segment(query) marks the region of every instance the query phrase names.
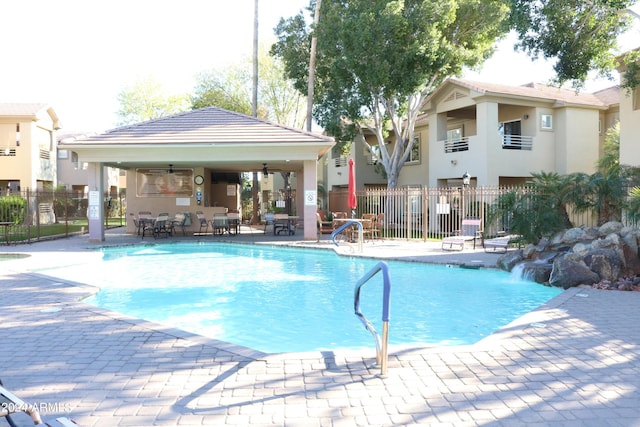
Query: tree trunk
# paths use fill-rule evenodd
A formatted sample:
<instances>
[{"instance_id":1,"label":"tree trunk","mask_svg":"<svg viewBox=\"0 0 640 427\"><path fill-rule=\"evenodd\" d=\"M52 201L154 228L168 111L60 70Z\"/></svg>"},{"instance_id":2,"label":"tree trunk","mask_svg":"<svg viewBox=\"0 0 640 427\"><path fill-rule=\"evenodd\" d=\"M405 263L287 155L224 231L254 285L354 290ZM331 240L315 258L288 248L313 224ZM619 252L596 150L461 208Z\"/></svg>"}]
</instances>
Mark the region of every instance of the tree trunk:
<instances>
[{"instance_id":1,"label":"tree trunk","mask_svg":"<svg viewBox=\"0 0 640 427\"><path fill-rule=\"evenodd\" d=\"M316 54L317 38L315 29L317 26L319 21L320 13L321 0L317 0L314 15L314 25L311 43L310 56L308 86L307 103L307 112L306 127L307 131L312 131L312 120L313 122L312 114L314 90Z\"/></svg>"}]
</instances>

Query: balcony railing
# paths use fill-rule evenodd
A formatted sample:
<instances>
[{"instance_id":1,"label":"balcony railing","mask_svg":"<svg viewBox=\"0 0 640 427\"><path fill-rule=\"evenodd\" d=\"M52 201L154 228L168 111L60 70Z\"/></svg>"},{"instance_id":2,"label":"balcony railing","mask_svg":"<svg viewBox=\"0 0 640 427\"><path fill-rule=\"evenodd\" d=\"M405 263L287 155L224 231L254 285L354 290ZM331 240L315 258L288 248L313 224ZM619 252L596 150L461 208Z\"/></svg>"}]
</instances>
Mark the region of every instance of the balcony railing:
<instances>
[{"instance_id":1,"label":"balcony railing","mask_svg":"<svg viewBox=\"0 0 640 427\"><path fill-rule=\"evenodd\" d=\"M524 135L501 135L501 144L503 149L522 150L532 150L533 144L533 137ZM469 150L469 137L464 137L460 138L440 141L443 145L444 151L446 153L451 153Z\"/></svg>"},{"instance_id":2,"label":"balcony railing","mask_svg":"<svg viewBox=\"0 0 640 427\"><path fill-rule=\"evenodd\" d=\"M348 157L344 157L342 156L334 159L335 164L334 162L335 167L346 167L348 163Z\"/></svg>"},{"instance_id":3,"label":"balcony railing","mask_svg":"<svg viewBox=\"0 0 640 427\"><path fill-rule=\"evenodd\" d=\"M517 135L502 135L502 149L525 150L532 150L533 142L533 137L529 136Z\"/></svg>"},{"instance_id":4,"label":"balcony railing","mask_svg":"<svg viewBox=\"0 0 640 427\"><path fill-rule=\"evenodd\" d=\"M469 151L469 137L461 137L463 138L452 139L441 141L444 146L444 152L449 153L463 151Z\"/></svg>"}]
</instances>

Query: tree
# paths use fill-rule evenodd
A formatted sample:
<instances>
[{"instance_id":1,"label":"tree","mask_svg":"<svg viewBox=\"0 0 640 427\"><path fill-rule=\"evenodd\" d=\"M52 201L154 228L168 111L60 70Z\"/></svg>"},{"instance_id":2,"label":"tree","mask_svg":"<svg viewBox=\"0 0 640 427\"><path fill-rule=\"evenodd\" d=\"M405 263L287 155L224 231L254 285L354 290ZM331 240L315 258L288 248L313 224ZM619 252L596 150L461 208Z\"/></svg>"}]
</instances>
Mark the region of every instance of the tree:
<instances>
[{"instance_id":1,"label":"tree","mask_svg":"<svg viewBox=\"0 0 640 427\"><path fill-rule=\"evenodd\" d=\"M250 72L244 67L234 65L222 70L214 69L201 72L196 76L196 85L191 99L192 109L197 109L211 106L215 106L248 115L252 115L251 94L251 83L252 81ZM257 117L265 118L266 111L258 112Z\"/></svg>"},{"instance_id":2,"label":"tree","mask_svg":"<svg viewBox=\"0 0 640 427\"><path fill-rule=\"evenodd\" d=\"M191 100L193 109L214 106L252 116L252 93L253 81L249 66L250 58L245 59L224 69L213 69L199 73L196 79L196 86ZM301 128L304 123L304 97L293 87L293 83L285 78L282 62L272 57L263 49L259 57L259 106L257 110L257 117L295 128Z\"/></svg>"},{"instance_id":3,"label":"tree","mask_svg":"<svg viewBox=\"0 0 640 427\"><path fill-rule=\"evenodd\" d=\"M119 126L135 123L158 118L188 110L189 109L188 98L186 95L165 95L160 84L154 78L147 76L148 77L139 78L131 85L124 88L118 93L117 97L120 107L117 113Z\"/></svg>"},{"instance_id":4,"label":"tree","mask_svg":"<svg viewBox=\"0 0 640 427\"><path fill-rule=\"evenodd\" d=\"M511 0L511 23L520 40L516 47L526 52L534 58L541 56L550 59L555 59L554 69L556 73L555 81L560 85L570 81L575 88L582 88L590 70L597 70L600 74L607 75L615 68L617 41L618 36L628 29L631 23L631 13L625 13L637 0Z\"/></svg>"},{"instance_id":5,"label":"tree","mask_svg":"<svg viewBox=\"0 0 640 427\"><path fill-rule=\"evenodd\" d=\"M519 47L533 56L556 57L557 82L571 81L577 88L583 84L590 69L595 68L605 73L614 68L616 37L628 27L629 19L623 11L637 0L597 0L586 2L579 0L450 0L444 1L422 0L340 0L322 3L320 20L311 33L302 14L281 21L275 29L279 41L271 49L272 54L284 60L287 75L295 81L296 89L304 94L307 86L311 34L317 35L317 62L314 104L314 118L342 145L348 144L358 132L369 131L376 136L380 160L387 176L389 189L396 186L400 170L409 157L414 141L414 123L426 98L443 79L459 74L464 67L472 68L479 65L492 54L492 45L511 29L515 29L520 39ZM311 0L309 10L313 14L315 1ZM390 140L395 142L389 146L381 142Z\"/></svg>"},{"instance_id":6,"label":"tree","mask_svg":"<svg viewBox=\"0 0 640 427\"><path fill-rule=\"evenodd\" d=\"M323 128L341 143L349 143L358 132L369 131L376 136L380 160L385 169L389 188L395 188L400 170L409 157L414 143L414 125L425 99L442 80L451 75L459 74L463 68L477 66L491 54L494 41L505 33L506 28L503 24L508 12L506 4L498 1L460 0L387 1L383 0L340 0L322 3L321 17L315 30L317 34L314 110L314 117ZM301 14L287 20L281 20L276 29L278 40L271 50L272 54L284 61L287 76L295 81L295 87L304 94L307 86L311 34ZM395 143L388 145L383 142L390 139ZM309 9L314 10L312 1ZM372 147L365 142L371 152Z\"/></svg>"}]
</instances>

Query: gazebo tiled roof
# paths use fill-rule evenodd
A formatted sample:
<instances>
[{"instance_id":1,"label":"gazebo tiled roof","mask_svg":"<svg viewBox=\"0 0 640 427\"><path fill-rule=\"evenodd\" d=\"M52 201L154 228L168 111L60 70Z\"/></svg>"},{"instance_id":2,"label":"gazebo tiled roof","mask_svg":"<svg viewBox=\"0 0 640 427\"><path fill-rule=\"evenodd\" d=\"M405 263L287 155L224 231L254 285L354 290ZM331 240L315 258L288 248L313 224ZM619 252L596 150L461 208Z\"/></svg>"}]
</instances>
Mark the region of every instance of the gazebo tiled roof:
<instances>
[{"instance_id":1,"label":"gazebo tiled roof","mask_svg":"<svg viewBox=\"0 0 640 427\"><path fill-rule=\"evenodd\" d=\"M94 143L125 144L129 143L144 144L191 144L232 143L236 144L249 143L296 143L333 141L332 138L284 126L264 120L215 107L208 107L190 111L114 129L99 135L89 137L83 140L88 143Z\"/></svg>"},{"instance_id":2,"label":"gazebo tiled roof","mask_svg":"<svg viewBox=\"0 0 640 427\"><path fill-rule=\"evenodd\" d=\"M113 129L104 133L83 138L61 140L58 146L78 152L82 161L100 162L122 168L171 163L175 165L196 165L232 171L262 170L262 163L268 162L273 169L279 168L291 170L300 169L302 160L317 160L334 146L334 138L284 126L264 120L215 107L207 107Z\"/></svg>"}]
</instances>

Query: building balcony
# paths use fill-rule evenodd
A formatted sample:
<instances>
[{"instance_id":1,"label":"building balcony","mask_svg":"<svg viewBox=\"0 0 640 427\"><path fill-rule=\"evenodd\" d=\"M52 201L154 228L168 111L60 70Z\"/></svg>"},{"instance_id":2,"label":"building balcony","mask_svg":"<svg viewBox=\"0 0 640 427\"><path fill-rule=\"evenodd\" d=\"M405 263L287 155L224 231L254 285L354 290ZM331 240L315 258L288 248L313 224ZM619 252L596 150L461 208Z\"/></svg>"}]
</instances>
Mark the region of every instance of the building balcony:
<instances>
[{"instance_id":1,"label":"building balcony","mask_svg":"<svg viewBox=\"0 0 640 427\"><path fill-rule=\"evenodd\" d=\"M500 141L502 149L509 150L526 150L531 151L533 146L533 137L524 135L500 135ZM451 139L439 141L439 142L443 147L444 153L452 153L456 152L469 151L469 146L470 137L460 137L462 138Z\"/></svg>"}]
</instances>

